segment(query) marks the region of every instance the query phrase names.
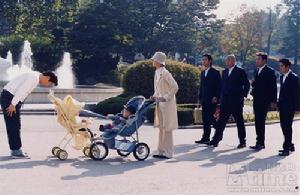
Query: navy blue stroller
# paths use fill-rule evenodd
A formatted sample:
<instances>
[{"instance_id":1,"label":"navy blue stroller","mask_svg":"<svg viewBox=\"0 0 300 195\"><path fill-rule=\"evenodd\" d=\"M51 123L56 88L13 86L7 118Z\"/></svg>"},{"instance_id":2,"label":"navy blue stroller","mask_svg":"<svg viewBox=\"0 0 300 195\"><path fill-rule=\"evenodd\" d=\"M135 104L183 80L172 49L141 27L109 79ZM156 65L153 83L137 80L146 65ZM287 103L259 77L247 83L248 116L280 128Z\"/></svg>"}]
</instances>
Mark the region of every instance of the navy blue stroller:
<instances>
[{"instance_id":1,"label":"navy blue stroller","mask_svg":"<svg viewBox=\"0 0 300 195\"><path fill-rule=\"evenodd\" d=\"M108 154L109 149L117 150L117 152L120 156L125 157L133 153L133 155L137 160L141 161L145 160L149 156L150 150L149 146L145 143L139 142L138 129L144 122L146 118L145 114L148 109L152 104L154 102L146 100L143 96L137 96L132 98L127 102L126 106L133 105L137 108L136 113L132 115L128 118L123 126L113 130L109 129L107 131L102 129L103 133L98 137L94 138L90 148L90 157L95 160L101 160L105 159ZM110 117L103 117L107 119L115 120L117 115Z\"/></svg>"}]
</instances>

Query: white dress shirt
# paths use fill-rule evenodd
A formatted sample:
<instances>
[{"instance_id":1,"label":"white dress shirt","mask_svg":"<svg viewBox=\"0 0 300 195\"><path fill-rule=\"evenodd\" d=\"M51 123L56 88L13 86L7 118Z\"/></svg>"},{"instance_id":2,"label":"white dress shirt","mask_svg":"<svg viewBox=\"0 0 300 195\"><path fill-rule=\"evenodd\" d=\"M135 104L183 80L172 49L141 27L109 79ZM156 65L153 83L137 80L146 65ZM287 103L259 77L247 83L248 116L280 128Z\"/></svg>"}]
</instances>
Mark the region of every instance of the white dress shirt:
<instances>
[{"instance_id":1,"label":"white dress shirt","mask_svg":"<svg viewBox=\"0 0 300 195\"><path fill-rule=\"evenodd\" d=\"M287 77L291 71L290 69L286 74L283 75L283 83L284 83Z\"/></svg>"},{"instance_id":2,"label":"white dress shirt","mask_svg":"<svg viewBox=\"0 0 300 195\"><path fill-rule=\"evenodd\" d=\"M258 68L258 76L260 74L263 69L266 65L266 64L263 66Z\"/></svg>"},{"instance_id":3,"label":"white dress shirt","mask_svg":"<svg viewBox=\"0 0 300 195\"><path fill-rule=\"evenodd\" d=\"M232 71L235 67L237 65L232 66L234 67L229 68L228 76L230 76L230 75Z\"/></svg>"},{"instance_id":4,"label":"white dress shirt","mask_svg":"<svg viewBox=\"0 0 300 195\"><path fill-rule=\"evenodd\" d=\"M15 106L20 102L23 102L30 93L36 88L39 83L39 78L40 74L39 72L32 71L32 72L23 74L19 76L18 76L11 81L5 85L4 89L9 92L14 96L12 100L11 104Z\"/></svg>"},{"instance_id":5,"label":"white dress shirt","mask_svg":"<svg viewBox=\"0 0 300 195\"><path fill-rule=\"evenodd\" d=\"M205 78L207 76L208 72L210 69L210 67L208 67L205 71Z\"/></svg>"}]
</instances>

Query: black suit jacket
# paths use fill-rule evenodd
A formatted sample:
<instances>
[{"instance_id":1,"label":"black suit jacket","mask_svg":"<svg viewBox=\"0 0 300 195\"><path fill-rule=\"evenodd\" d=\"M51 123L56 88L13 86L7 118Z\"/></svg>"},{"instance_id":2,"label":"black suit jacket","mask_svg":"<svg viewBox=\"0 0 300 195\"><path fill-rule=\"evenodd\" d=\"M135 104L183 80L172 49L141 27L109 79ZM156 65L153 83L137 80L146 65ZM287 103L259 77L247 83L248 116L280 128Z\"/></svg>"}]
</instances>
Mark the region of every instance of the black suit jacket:
<instances>
[{"instance_id":1,"label":"black suit jacket","mask_svg":"<svg viewBox=\"0 0 300 195\"><path fill-rule=\"evenodd\" d=\"M283 74L280 78L280 85L279 104L279 110L281 111L284 109L291 111L296 111L299 103L299 77L295 74L292 72L290 73L289 73L285 80L284 84L283 81Z\"/></svg>"},{"instance_id":2,"label":"black suit jacket","mask_svg":"<svg viewBox=\"0 0 300 195\"><path fill-rule=\"evenodd\" d=\"M238 109L242 108L244 105L244 97L247 97L249 91L250 85L250 84L245 71L242 68L235 66L230 75L228 77L229 69L225 69L222 74L222 81L221 102L221 107L225 107L229 106Z\"/></svg>"},{"instance_id":3,"label":"black suit jacket","mask_svg":"<svg viewBox=\"0 0 300 195\"><path fill-rule=\"evenodd\" d=\"M258 105L267 105L269 106L271 102L277 102L277 86L275 72L273 69L268 66L265 66L262 70L260 74L258 76L258 70L255 71L254 80L252 84L252 90L251 94L253 97L253 101Z\"/></svg>"},{"instance_id":4,"label":"black suit jacket","mask_svg":"<svg viewBox=\"0 0 300 195\"><path fill-rule=\"evenodd\" d=\"M203 104L211 104L211 101L213 97L216 97L219 101L220 96L221 86L221 76L219 72L219 71L212 67L211 67L208 72L206 78L205 75L205 71L202 71L201 73L200 80L199 99L200 103Z\"/></svg>"}]
</instances>

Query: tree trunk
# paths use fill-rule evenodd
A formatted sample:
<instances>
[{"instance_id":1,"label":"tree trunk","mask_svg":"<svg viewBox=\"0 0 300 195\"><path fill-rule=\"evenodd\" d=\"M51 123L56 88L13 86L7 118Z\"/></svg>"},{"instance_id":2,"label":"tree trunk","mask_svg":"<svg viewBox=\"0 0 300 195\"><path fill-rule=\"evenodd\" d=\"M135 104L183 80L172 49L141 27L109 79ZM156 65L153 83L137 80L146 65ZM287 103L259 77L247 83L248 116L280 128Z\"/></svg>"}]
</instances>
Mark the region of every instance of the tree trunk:
<instances>
[{"instance_id":1,"label":"tree trunk","mask_svg":"<svg viewBox=\"0 0 300 195\"><path fill-rule=\"evenodd\" d=\"M298 59L299 45L299 41L300 43L299 38L300 34L299 29L299 21L300 23L299 19L300 15L299 17L300 7L300 0L298 0L297 3L297 11L296 26L295 42L295 52L294 61L294 65L298 65Z\"/></svg>"},{"instance_id":2,"label":"tree trunk","mask_svg":"<svg viewBox=\"0 0 300 195\"><path fill-rule=\"evenodd\" d=\"M268 56L270 54L271 44L272 30L273 32L272 27L272 11L270 8L269 13L269 30L268 37L267 48L267 52Z\"/></svg>"}]
</instances>

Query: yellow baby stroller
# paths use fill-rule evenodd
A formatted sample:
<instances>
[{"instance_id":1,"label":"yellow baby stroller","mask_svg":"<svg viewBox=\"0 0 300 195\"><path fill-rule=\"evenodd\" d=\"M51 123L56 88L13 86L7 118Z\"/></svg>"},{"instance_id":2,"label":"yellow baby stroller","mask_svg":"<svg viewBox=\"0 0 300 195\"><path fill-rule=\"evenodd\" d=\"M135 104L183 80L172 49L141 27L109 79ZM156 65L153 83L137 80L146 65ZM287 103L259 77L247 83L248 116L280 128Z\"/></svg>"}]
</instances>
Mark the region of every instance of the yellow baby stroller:
<instances>
[{"instance_id":1,"label":"yellow baby stroller","mask_svg":"<svg viewBox=\"0 0 300 195\"><path fill-rule=\"evenodd\" d=\"M92 142L94 135L88 127L92 124L90 119L84 120L79 120L79 114L85 104L79 102L74 99L68 94L63 100L59 98L54 96L54 94L51 90L48 96L50 101L54 104L55 110L57 113L57 119L58 123L64 127L67 131L66 135L63 138L58 145L52 148L52 154L61 160L67 160L68 154L65 149L73 139L74 141L73 148L77 150L82 150L84 155L88 157L90 156L90 146Z\"/></svg>"}]
</instances>

